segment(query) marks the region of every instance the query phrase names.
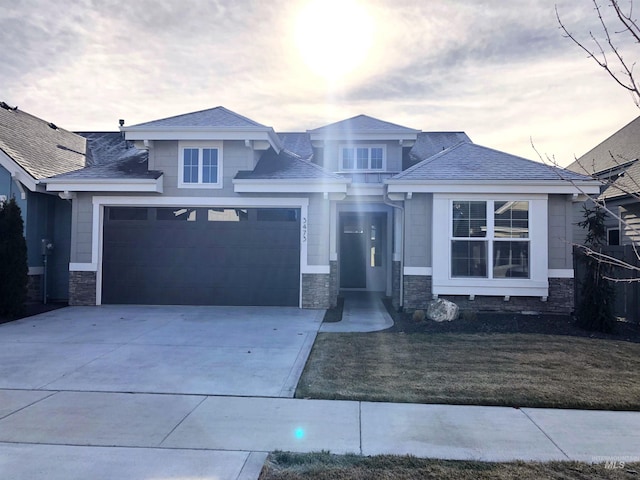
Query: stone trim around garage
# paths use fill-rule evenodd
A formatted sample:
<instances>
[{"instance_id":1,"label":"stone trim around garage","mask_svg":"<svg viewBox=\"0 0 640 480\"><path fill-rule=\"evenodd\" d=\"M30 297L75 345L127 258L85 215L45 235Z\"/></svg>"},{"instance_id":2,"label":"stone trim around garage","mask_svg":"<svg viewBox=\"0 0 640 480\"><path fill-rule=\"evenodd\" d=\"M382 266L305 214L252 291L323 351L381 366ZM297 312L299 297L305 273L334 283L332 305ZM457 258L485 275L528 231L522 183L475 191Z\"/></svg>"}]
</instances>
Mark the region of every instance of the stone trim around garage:
<instances>
[{"instance_id":1,"label":"stone trim around garage","mask_svg":"<svg viewBox=\"0 0 640 480\"><path fill-rule=\"evenodd\" d=\"M80 271L71 271L69 274L69 305L76 306L96 306L96 272Z\"/></svg>"},{"instance_id":2,"label":"stone trim around garage","mask_svg":"<svg viewBox=\"0 0 640 480\"><path fill-rule=\"evenodd\" d=\"M471 301L468 296L452 295L439 295L439 297L449 300L457 304L461 310L473 311L518 312L527 311L551 314L571 314L574 309L574 280L562 278L549 278L549 296L545 302L539 297L510 297L508 301L504 301L504 297L492 296L477 296ZM404 310L411 312L420 309L426 309L432 298L432 280L430 276L420 276L404 275Z\"/></svg>"},{"instance_id":3,"label":"stone trim around garage","mask_svg":"<svg viewBox=\"0 0 640 480\"><path fill-rule=\"evenodd\" d=\"M332 291L335 287L332 288L332 274L302 274L302 308L311 309L326 309L330 308L336 304L337 296L332 298Z\"/></svg>"}]
</instances>

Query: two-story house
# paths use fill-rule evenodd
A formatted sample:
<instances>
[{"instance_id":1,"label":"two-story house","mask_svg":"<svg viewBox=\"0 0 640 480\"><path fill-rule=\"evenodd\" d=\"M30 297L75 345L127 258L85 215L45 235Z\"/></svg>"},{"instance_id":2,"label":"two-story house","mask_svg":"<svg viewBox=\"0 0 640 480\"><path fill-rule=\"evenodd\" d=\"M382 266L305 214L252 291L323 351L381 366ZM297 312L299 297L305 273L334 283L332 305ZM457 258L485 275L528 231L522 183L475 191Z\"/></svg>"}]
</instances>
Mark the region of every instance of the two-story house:
<instances>
[{"instance_id":1,"label":"two-story house","mask_svg":"<svg viewBox=\"0 0 640 480\"><path fill-rule=\"evenodd\" d=\"M326 308L335 305L340 290L352 289L382 292L407 309L423 308L434 296L451 298L468 308L570 312L573 304L573 272L570 222L573 203L581 192L596 193L599 185L589 177L568 172L474 144L463 132L423 132L362 115L305 132L281 133L221 107L120 128L124 139L134 144L131 155L48 179L45 188L73 199L70 259L70 298L72 304L130 303L135 304L272 305Z\"/></svg>"}]
</instances>

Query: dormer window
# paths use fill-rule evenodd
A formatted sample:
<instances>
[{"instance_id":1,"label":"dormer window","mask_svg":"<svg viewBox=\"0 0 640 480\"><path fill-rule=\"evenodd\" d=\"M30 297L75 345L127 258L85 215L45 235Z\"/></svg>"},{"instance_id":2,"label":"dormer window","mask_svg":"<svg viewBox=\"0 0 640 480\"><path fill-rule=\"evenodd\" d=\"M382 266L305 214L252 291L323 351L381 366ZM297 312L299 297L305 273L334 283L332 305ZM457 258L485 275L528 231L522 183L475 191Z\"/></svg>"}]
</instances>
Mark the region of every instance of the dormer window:
<instances>
[{"instance_id":1,"label":"dormer window","mask_svg":"<svg viewBox=\"0 0 640 480\"><path fill-rule=\"evenodd\" d=\"M187 188L222 188L222 142L210 142L194 143L180 142L179 153L180 157L179 166L179 186Z\"/></svg>"},{"instance_id":2,"label":"dormer window","mask_svg":"<svg viewBox=\"0 0 640 480\"><path fill-rule=\"evenodd\" d=\"M340 150L340 164L342 170L384 170L385 164L385 147L382 145L359 145L357 146L343 146Z\"/></svg>"}]
</instances>

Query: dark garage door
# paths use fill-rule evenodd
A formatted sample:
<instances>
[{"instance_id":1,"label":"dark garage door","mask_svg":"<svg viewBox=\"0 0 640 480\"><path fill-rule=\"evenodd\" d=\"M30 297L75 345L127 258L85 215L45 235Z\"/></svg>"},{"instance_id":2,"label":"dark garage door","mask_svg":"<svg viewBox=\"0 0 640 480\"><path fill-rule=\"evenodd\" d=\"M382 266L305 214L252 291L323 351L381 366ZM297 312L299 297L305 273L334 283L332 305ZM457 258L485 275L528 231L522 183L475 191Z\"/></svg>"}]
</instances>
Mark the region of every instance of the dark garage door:
<instances>
[{"instance_id":1,"label":"dark garage door","mask_svg":"<svg viewBox=\"0 0 640 480\"><path fill-rule=\"evenodd\" d=\"M102 302L122 304L249 305L299 306L300 250L300 209L240 208L186 208L106 207L104 221Z\"/></svg>"}]
</instances>

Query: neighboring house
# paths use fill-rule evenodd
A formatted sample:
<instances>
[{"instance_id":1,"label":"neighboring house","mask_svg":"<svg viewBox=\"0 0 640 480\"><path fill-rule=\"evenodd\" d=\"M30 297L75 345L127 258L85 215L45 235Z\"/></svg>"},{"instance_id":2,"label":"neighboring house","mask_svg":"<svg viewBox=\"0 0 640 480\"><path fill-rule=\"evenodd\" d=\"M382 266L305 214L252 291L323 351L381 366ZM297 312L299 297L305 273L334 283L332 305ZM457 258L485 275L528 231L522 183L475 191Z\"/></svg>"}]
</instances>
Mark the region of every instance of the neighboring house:
<instances>
[{"instance_id":1,"label":"neighboring house","mask_svg":"<svg viewBox=\"0 0 640 480\"><path fill-rule=\"evenodd\" d=\"M25 235L28 251L29 281L29 301L45 300L68 300L70 244L71 234L71 203L54 192L46 191L43 179L58 174L65 173L85 167L85 153L86 143L84 138L4 103L0 101L0 199L14 197L21 209L25 228ZM43 255L43 243L53 247L46 250L49 255ZM46 284L44 283L46 258Z\"/></svg>"},{"instance_id":2,"label":"neighboring house","mask_svg":"<svg viewBox=\"0 0 640 480\"><path fill-rule=\"evenodd\" d=\"M619 245L640 244L640 117L638 117L572 163L567 168L572 171L592 176L606 183L599 198L614 215L609 215L607 219L607 236L609 245ZM585 232L576 232L577 239L582 238Z\"/></svg>"},{"instance_id":3,"label":"neighboring house","mask_svg":"<svg viewBox=\"0 0 640 480\"><path fill-rule=\"evenodd\" d=\"M91 305L107 303L154 304L282 305L324 309L336 304L339 291L349 289L383 292L406 309L422 308L435 296L454 299L466 308L568 312L573 309L572 206L580 192L597 193L600 184L592 179L477 145L461 132L423 132L362 115L304 132L282 133L221 107L120 128L124 138L110 137L126 146L117 156L71 173L54 176L46 181L47 191L73 198L70 258L70 303Z\"/></svg>"}]
</instances>

